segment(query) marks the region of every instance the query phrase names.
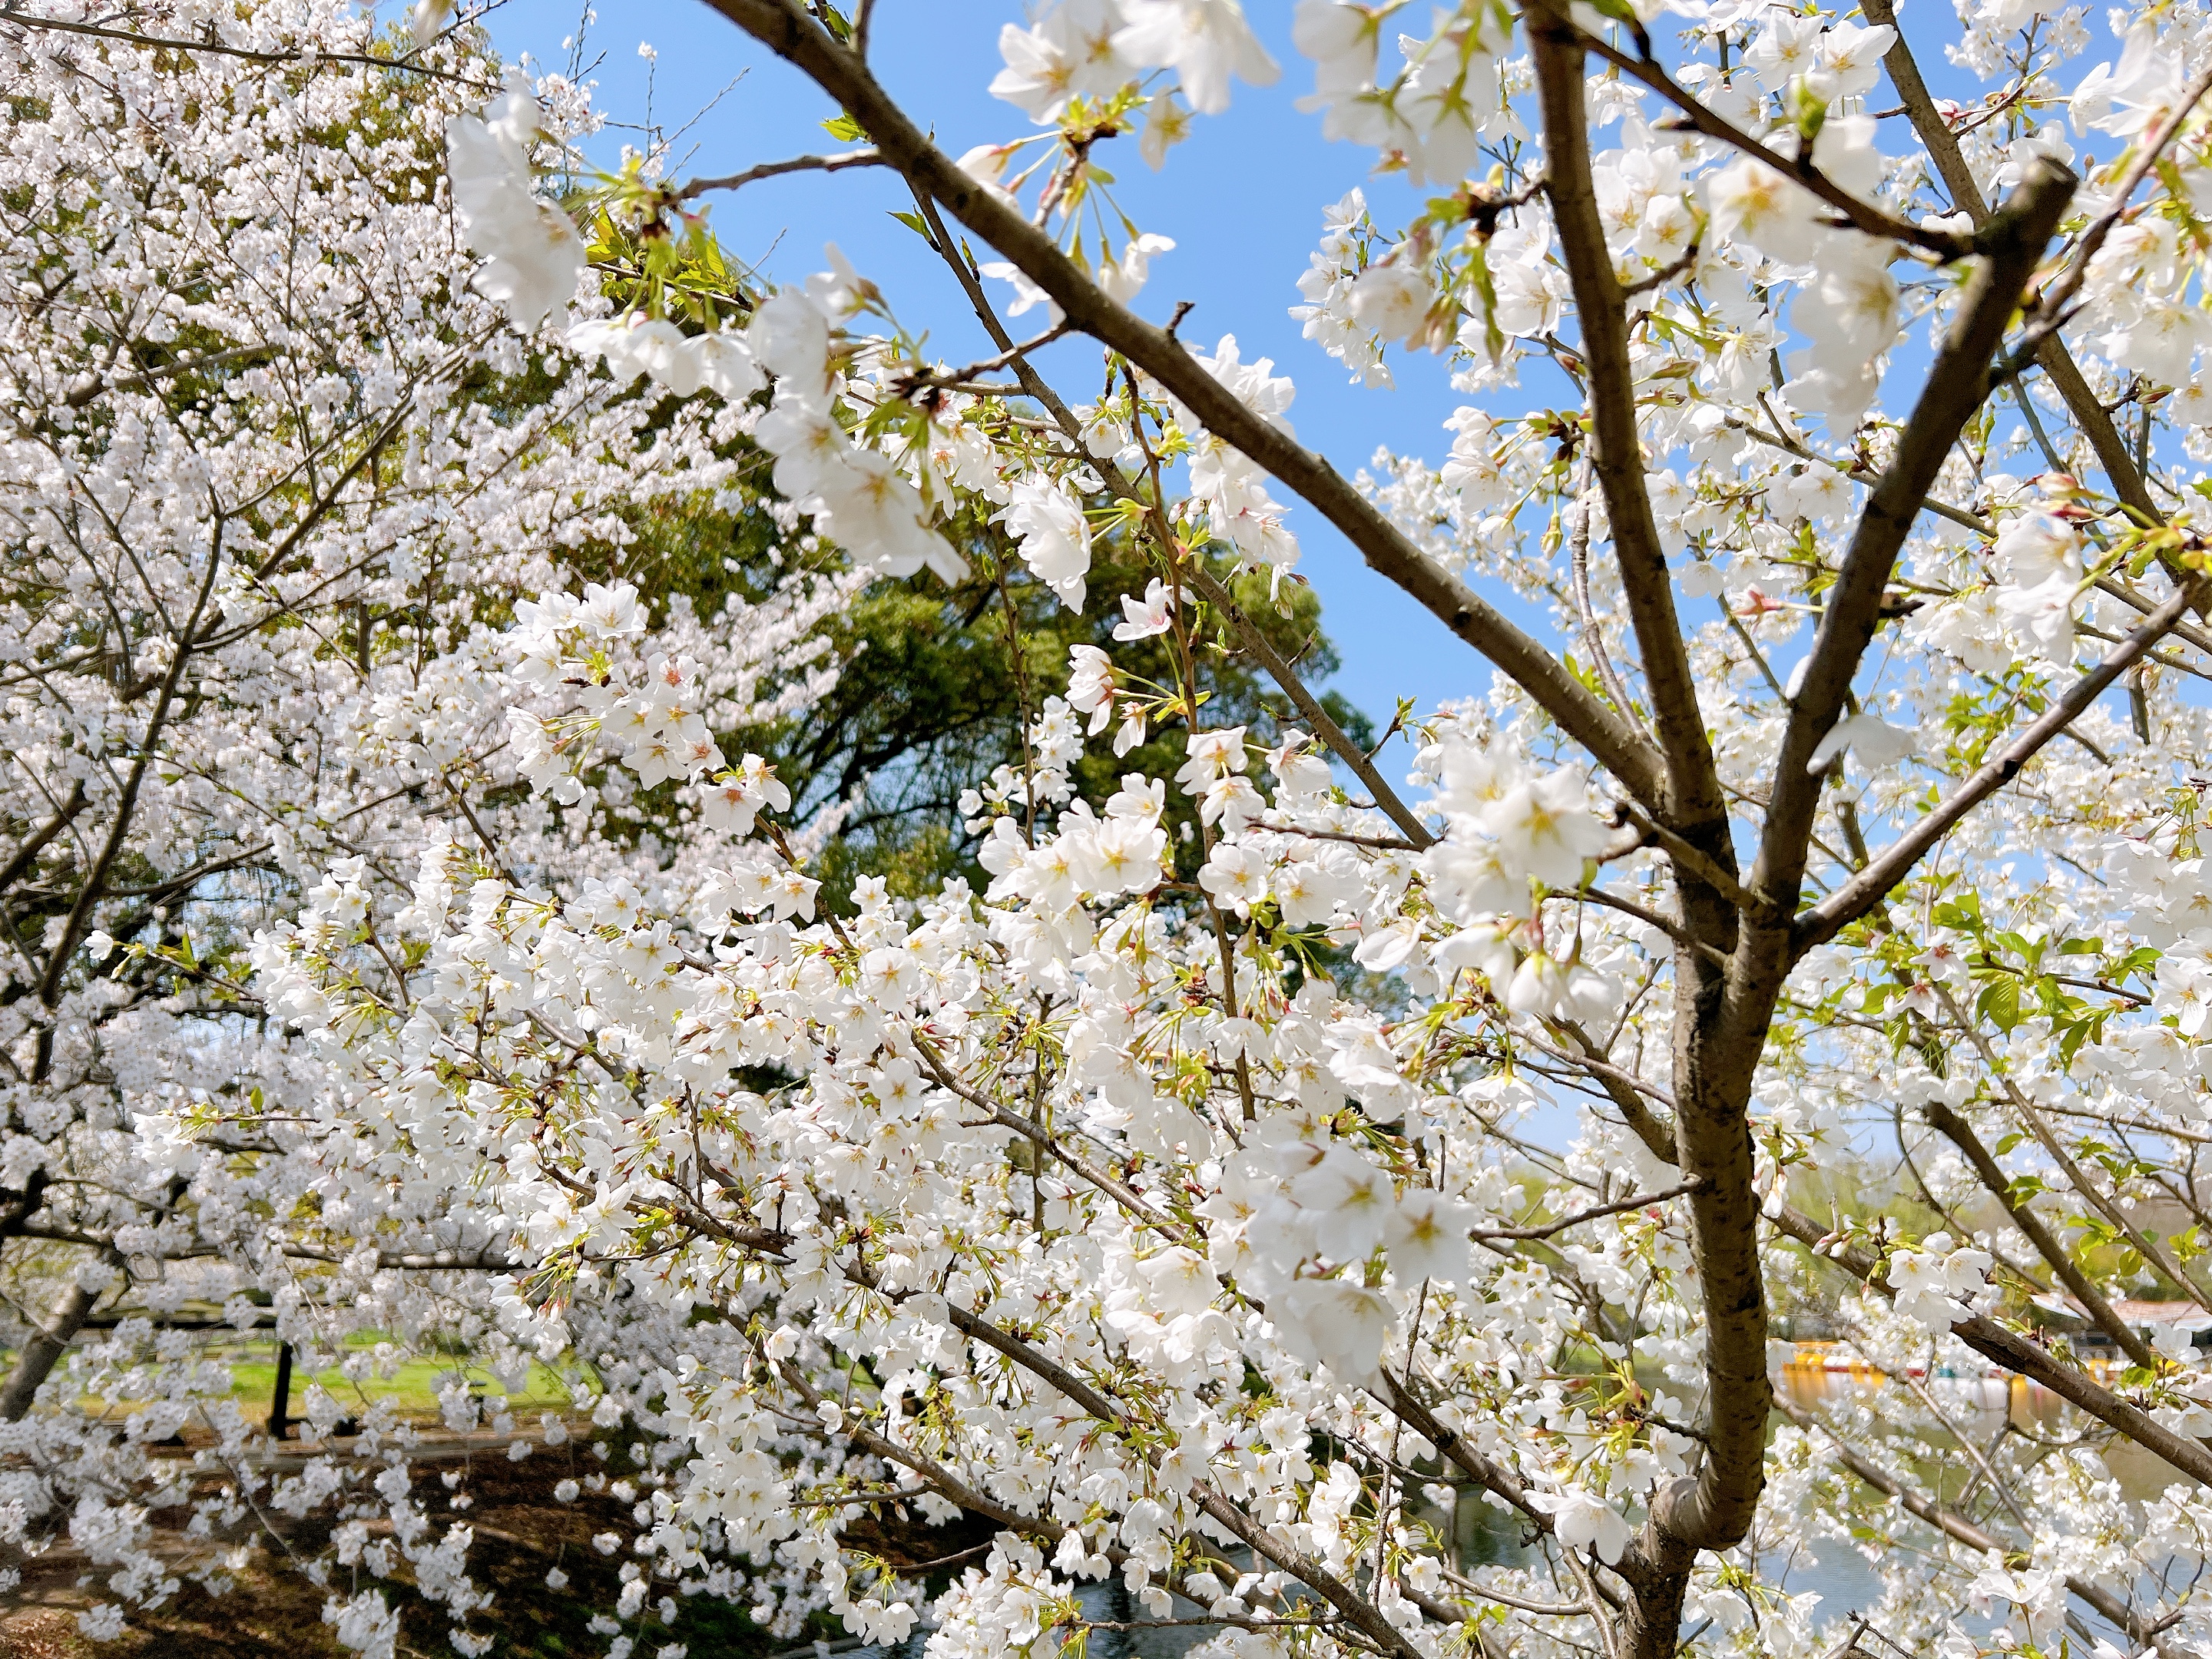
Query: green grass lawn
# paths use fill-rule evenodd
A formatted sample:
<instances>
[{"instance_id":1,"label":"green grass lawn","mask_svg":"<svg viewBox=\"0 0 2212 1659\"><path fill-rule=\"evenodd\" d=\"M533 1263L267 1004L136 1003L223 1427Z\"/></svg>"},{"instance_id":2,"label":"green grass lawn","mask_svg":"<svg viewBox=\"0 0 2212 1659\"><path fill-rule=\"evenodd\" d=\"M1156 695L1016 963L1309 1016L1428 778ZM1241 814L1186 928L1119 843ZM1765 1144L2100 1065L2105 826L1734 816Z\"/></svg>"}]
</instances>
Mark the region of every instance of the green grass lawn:
<instances>
[{"instance_id":1,"label":"green grass lawn","mask_svg":"<svg viewBox=\"0 0 2212 1659\"><path fill-rule=\"evenodd\" d=\"M295 1366L293 1373L289 1411L295 1419L301 1414L308 1387L318 1381L350 1413L370 1401L389 1398L402 1414L411 1419L436 1419L440 1414L438 1391L460 1369L482 1396L500 1395L500 1387L487 1370L446 1356L404 1358L386 1377L372 1375L356 1382L348 1381L342 1371L333 1367L312 1375ZM273 1401L278 1347L273 1340L217 1340L204 1357L228 1365L231 1374L230 1397L239 1401L251 1420L264 1418ZM541 1411L568 1411L574 1401L553 1370L533 1363L526 1390L507 1399L507 1408L531 1425ZM347 1339L349 1350L372 1349L387 1339L380 1333L364 1331ZM0 1368L13 1361L13 1351L0 1349Z\"/></svg>"},{"instance_id":2,"label":"green grass lawn","mask_svg":"<svg viewBox=\"0 0 2212 1659\"><path fill-rule=\"evenodd\" d=\"M416 1358L401 1362L388 1377L370 1376L356 1384L335 1367L311 1376L295 1366L292 1377L289 1410L295 1417L302 1411L308 1386L316 1382L349 1410L370 1400L390 1399L400 1412L410 1417L436 1417L440 1412L437 1393L460 1368L483 1395L496 1395L501 1390L488 1371L445 1358ZM265 1416L273 1398L276 1366L274 1343L242 1344L211 1356L228 1364L232 1376L231 1395L246 1407L249 1417ZM527 1388L522 1394L507 1397L507 1410L532 1415L545 1410L566 1410L571 1404L569 1394L550 1369L533 1364ZM374 1347L376 1339L368 1336L348 1346Z\"/></svg>"}]
</instances>

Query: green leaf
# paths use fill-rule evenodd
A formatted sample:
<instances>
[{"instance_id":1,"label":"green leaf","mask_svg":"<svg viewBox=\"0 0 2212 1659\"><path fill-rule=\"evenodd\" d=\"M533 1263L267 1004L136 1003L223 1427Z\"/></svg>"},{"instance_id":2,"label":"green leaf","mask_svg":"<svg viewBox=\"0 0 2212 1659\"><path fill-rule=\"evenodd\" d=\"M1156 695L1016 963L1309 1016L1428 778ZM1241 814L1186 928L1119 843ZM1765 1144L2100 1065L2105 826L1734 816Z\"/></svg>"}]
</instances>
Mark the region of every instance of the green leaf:
<instances>
[{"instance_id":1,"label":"green leaf","mask_svg":"<svg viewBox=\"0 0 2212 1659\"><path fill-rule=\"evenodd\" d=\"M1802 82L1794 88L1794 104L1789 112L1804 146L1809 148L1816 138L1825 122L1827 111L1826 100ZM1622 9L1626 9L1624 0Z\"/></svg>"},{"instance_id":2,"label":"green leaf","mask_svg":"<svg viewBox=\"0 0 2212 1659\"><path fill-rule=\"evenodd\" d=\"M839 116L824 121L821 124L823 130L832 137L845 142L860 141L866 137L865 131L849 113L842 112Z\"/></svg>"},{"instance_id":3,"label":"green leaf","mask_svg":"<svg viewBox=\"0 0 2212 1659\"><path fill-rule=\"evenodd\" d=\"M1967 890L1955 899L1937 905L1932 917L1938 925L1959 931L1978 933L1982 929L1983 921L1978 893Z\"/></svg>"},{"instance_id":4,"label":"green leaf","mask_svg":"<svg viewBox=\"0 0 2212 1659\"><path fill-rule=\"evenodd\" d=\"M2009 974L1990 980L1977 1000L1977 1014L1988 1019L2002 1031L2009 1032L2020 1024L2021 1018L2021 981Z\"/></svg>"},{"instance_id":5,"label":"green leaf","mask_svg":"<svg viewBox=\"0 0 2212 1659\"><path fill-rule=\"evenodd\" d=\"M893 210L890 216L927 240L929 236L926 223L917 213Z\"/></svg>"},{"instance_id":6,"label":"green leaf","mask_svg":"<svg viewBox=\"0 0 2212 1659\"><path fill-rule=\"evenodd\" d=\"M1627 26L1639 42L1647 38L1642 21L1626 0L1592 0L1593 9L1601 15Z\"/></svg>"},{"instance_id":7,"label":"green leaf","mask_svg":"<svg viewBox=\"0 0 2212 1659\"><path fill-rule=\"evenodd\" d=\"M2091 1036L2098 1035L2102 1019L2084 1019L2069 1024L2062 1031L2059 1046L2062 1066L2070 1066L2083 1045Z\"/></svg>"}]
</instances>

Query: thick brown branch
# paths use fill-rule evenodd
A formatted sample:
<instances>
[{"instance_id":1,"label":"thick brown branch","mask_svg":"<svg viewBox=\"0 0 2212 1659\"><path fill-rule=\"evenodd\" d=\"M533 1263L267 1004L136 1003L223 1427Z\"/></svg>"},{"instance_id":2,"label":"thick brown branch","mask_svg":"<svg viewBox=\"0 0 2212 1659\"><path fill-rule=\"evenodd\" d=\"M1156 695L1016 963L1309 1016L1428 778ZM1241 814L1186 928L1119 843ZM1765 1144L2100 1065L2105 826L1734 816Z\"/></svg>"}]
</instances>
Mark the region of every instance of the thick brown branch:
<instances>
[{"instance_id":1,"label":"thick brown branch","mask_svg":"<svg viewBox=\"0 0 2212 1659\"><path fill-rule=\"evenodd\" d=\"M1621 820L1636 830L1644 845L1658 845L1668 854L1676 876L1678 893L1686 887L1685 877L1710 890L1723 901L1746 915L1759 916L1777 908L1765 896L1748 890L1717 859L1670 829L1624 805L1617 814Z\"/></svg>"},{"instance_id":2,"label":"thick brown branch","mask_svg":"<svg viewBox=\"0 0 2212 1659\"><path fill-rule=\"evenodd\" d=\"M533 1267L532 1261L492 1255L487 1250L465 1251L438 1250L425 1252L382 1250L377 1253L379 1267L414 1271L527 1273ZM354 1260L357 1252L288 1243L280 1251L286 1258L339 1263Z\"/></svg>"},{"instance_id":3,"label":"thick brown branch","mask_svg":"<svg viewBox=\"0 0 2212 1659\"><path fill-rule=\"evenodd\" d=\"M1951 1141L1976 1172L1982 1183L2096 1323L2123 1349L2135 1364L2155 1373L2158 1361L2138 1332L2120 1317L2039 1217L2014 1194L2011 1183L1972 1127L1952 1108L1939 1101L1926 1106L1923 1114L1930 1126Z\"/></svg>"},{"instance_id":4,"label":"thick brown branch","mask_svg":"<svg viewBox=\"0 0 2212 1659\"><path fill-rule=\"evenodd\" d=\"M1884 477L1864 506L1827 602L1780 749L1768 817L1749 887L1794 905L1825 775L1812 772L1808 761L1843 712L1851 683L1881 618L1883 597L1911 523L1959 434L1988 394L1990 362L2014 309L2072 194L2075 179L2057 163L2039 163L1982 235L1988 256L1972 283Z\"/></svg>"},{"instance_id":5,"label":"thick brown branch","mask_svg":"<svg viewBox=\"0 0 2212 1659\"><path fill-rule=\"evenodd\" d=\"M0 1421L19 1422L34 1403L38 1389L88 1320L101 1293L72 1279L65 1285L43 1323L33 1325L4 1384L0 1384ZM119 1267L121 1260L112 1249L106 1253L108 1261Z\"/></svg>"},{"instance_id":6,"label":"thick brown branch","mask_svg":"<svg viewBox=\"0 0 2212 1659\"><path fill-rule=\"evenodd\" d=\"M1658 741L1668 765L1668 821L1696 824L1724 817L1725 809L1645 481L1625 302L1604 234L1591 171L1583 72L1583 37L1569 21L1565 0L1532 0L1527 15L1543 118L1548 195L1576 303L1581 354L1588 375L1593 469L1606 502L1613 545L1642 662Z\"/></svg>"},{"instance_id":7,"label":"thick brown branch","mask_svg":"<svg viewBox=\"0 0 2212 1659\"><path fill-rule=\"evenodd\" d=\"M1275 477L1348 538L1370 567L1391 580L1507 674L1573 739L1583 745L1638 799L1656 805L1665 799L1660 757L1541 646L1464 583L1429 560L1350 480L1237 398L1169 334L1111 301L1047 234L961 170L927 138L854 53L839 45L792 0L711 0L716 10L812 79L854 118L883 155L962 224L996 248L1057 303L1073 325L1117 352L1182 402L1205 427Z\"/></svg>"}]
</instances>

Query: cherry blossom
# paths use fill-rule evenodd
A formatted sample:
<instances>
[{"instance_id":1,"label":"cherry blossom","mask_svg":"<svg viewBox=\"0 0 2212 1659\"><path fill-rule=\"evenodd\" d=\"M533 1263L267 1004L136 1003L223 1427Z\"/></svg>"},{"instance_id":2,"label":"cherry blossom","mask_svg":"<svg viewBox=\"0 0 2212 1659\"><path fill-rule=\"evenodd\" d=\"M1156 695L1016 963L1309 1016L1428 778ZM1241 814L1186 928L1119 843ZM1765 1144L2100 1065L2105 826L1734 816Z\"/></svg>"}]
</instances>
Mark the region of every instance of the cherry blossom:
<instances>
[{"instance_id":1,"label":"cherry blossom","mask_svg":"<svg viewBox=\"0 0 2212 1659\"><path fill-rule=\"evenodd\" d=\"M956 159L868 68L860 24L785 0L725 9L781 71L809 75L917 192L915 244L954 284L810 252L795 279L727 275L688 183L643 166L560 198L640 246L596 258L538 180L600 118L565 81L507 81L429 12L429 74L395 103L366 22L304 0L235 20L149 12L241 57L10 22L9 220L19 268L0 495L27 575L5 596L11 957L0 1209L11 1250L58 1261L8 1389L0 1538L18 1550L68 1534L106 1577L88 1638L172 1591L144 1509L175 1507L144 1443L199 1421L201 1472L334 1528L307 1569L340 1643L386 1649L403 1573L477 1651L489 1628L467 1548L389 1412L362 1424L372 1449L280 1473L175 1317L185 1285L324 1359L369 1328L467 1346L514 1396L539 1364L573 1390L552 1423L447 1390L449 1431L489 1423L514 1455L588 1437L638 1508L592 1550L626 1571L594 1629L630 1655L664 1596L717 1595L790 1641L826 1613L856 1639L980 1656L1092 1634L1083 1588L1112 1577L1139 1623L1204 1619L1212 1653L1812 1653L2202 1647L2212 1388L2199 1357L2212 909L2203 839L2204 611L2201 19L2092 20L2000 3L1949 15L1303 3L1291 20L1319 131L1377 177L1328 205L1308 270L1273 277L1309 339L1367 391L1428 399L1435 452L1326 459L1299 434L1288 366L1156 325L1147 261L1208 228L1146 225L1110 191L1116 139L1154 163L1277 70L1232 0L1070 0L1007 26L971 91L1001 128ZM965 875L830 881L844 803L798 799L746 733L805 711L836 680L827 622L868 581L939 596L970 569L1097 624L1050 673L1018 638L1019 751L945 811ZM1470 650L1459 693L1358 733L1250 607L1285 599L1326 532ZM752 514L792 575L711 617L623 560L641 514L678 501ZM875 1505L918 1535L963 1516L989 1535L936 1594L893 1570L852 1520ZM1852 1620L1805 1590L1792 1552L1856 1553L1881 1584ZM1863 1382L1813 1398L1784 1339L1812 1328ZM1263 709L1224 715L1206 674L1225 655L1267 675ZM1096 350L1079 393L1044 379L1063 332ZM1446 1541L1488 1514L1521 1553L1486 1561ZM829 168L795 131L787 170Z\"/></svg>"}]
</instances>

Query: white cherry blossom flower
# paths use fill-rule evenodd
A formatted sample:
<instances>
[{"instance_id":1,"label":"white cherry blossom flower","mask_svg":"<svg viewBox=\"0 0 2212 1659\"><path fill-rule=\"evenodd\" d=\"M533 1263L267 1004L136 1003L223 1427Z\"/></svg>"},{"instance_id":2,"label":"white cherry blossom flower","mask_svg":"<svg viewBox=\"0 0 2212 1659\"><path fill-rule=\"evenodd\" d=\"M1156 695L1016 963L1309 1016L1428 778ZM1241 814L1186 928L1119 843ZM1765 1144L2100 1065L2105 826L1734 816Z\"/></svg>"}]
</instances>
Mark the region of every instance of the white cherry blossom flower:
<instances>
[{"instance_id":1,"label":"white cherry blossom flower","mask_svg":"<svg viewBox=\"0 0 2212 1659\"><path fill-rule=\"evenodd\" d=\"M1112 35L1112 49L1129 63L1147 67L1167 67L1176 70L1183 95L1197 113L1216 115L1229 108L1231 75L1254 86L1272 85L1280 70L1254 35L1237 0L1122 0L1127 24Z\"/></svg>"}]
</instances>

